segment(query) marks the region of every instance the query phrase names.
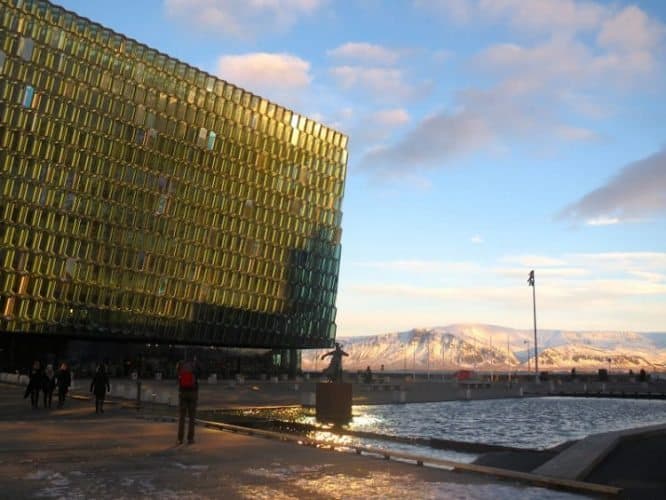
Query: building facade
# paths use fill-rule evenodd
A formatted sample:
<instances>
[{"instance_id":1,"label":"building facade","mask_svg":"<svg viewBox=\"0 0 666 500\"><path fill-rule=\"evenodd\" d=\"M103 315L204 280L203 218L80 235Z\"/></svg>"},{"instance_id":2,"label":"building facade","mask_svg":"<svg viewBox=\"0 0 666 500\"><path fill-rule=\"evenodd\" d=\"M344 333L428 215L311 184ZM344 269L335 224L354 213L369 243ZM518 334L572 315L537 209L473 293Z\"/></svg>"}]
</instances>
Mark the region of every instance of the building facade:
<instances>
[{"instance_id":1,"label":"building facade","mask_svg":"<svg viewBox=\"0 0 666 500\"><path fill-rule=\"evenodd\" d=\"M340 253L342 203L347 160L347 136L43 0L0 0L0 334L241 347L301 348L330 346L335 336L336 299Z\"/></svg>"}]
</instances>

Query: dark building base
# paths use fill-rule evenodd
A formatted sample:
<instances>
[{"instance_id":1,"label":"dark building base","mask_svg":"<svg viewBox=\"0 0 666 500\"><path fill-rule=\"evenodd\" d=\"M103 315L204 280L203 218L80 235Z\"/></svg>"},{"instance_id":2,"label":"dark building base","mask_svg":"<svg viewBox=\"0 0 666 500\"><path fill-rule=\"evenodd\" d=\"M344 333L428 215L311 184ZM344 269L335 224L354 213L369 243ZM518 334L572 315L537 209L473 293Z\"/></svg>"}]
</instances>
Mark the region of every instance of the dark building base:
<instances>
[{"instance_id":1,"label":"dark building base","mask_svg":"<svg viewBox=\"0 0 666 500\"><path fill-rule=\"evenodd\" d=\"M165 378L174 378L177 361L196 356L205 377L214 373L220 378L231 378L240 373L249 378L281 374L295 375L299 368L299 358L295 350L267 349L241 349L114 341L102 340L98 341L54 335L0 333L0 371L26 373L36 359L44 365L51 364L55 367L65 361L79 378L92 375L98 363L106 364L112 377L128 377L135 372L142 378L153 378L158 372Z\"/></svg>"}]
</instances>

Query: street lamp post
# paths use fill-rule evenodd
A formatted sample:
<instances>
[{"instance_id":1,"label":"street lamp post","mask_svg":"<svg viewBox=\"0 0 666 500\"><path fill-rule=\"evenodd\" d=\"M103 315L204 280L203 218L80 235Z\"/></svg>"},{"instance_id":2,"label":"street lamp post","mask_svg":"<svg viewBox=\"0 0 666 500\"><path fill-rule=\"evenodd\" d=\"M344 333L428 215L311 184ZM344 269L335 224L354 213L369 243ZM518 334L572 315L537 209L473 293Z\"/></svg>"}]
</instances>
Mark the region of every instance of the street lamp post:
<instances>
[{"instance_id":1,"label":"street lamp post","mask_svg":"<svg viewBox=\"0 0 666 500\"><path fill-rule=\"evenodd\" d=\"M535 294L535 275L534 270L531 270L528 279L528 284L532 287L533 293L533 310L534 332L534 344L535 366L535 380L538 384L539 379L538 374L539 374L538 363L538 354L537 331L536 315Z\"/></svg>"}]
</instances>

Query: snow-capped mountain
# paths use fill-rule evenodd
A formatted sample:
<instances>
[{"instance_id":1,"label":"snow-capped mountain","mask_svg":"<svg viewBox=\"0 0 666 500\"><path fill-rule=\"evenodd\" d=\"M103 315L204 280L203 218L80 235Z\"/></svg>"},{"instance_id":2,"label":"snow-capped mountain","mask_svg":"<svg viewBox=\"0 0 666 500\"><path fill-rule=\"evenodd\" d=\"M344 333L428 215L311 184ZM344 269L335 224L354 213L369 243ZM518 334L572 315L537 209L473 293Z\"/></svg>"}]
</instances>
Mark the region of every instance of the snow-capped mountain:
<instances>
[{"instance_id":1,"label":"snow-capped mountain","mask_svg":"<svg viewBox=\"0 0 666 500\"><path fill-rule=\"evenodd\" d=\"M512 329L499 326L476 324L455 324L446 326L369 336L337 339L349 355L342 361L346 370L362 370L368 366L377 371L383 365L386 371L454 370L460 368L484 370L526 370L534 361L533 331ZM622 369L666 371L666 333L608 332L598 332L551 330L538 330L539 370L594 370L607 367ZM328 349L302 351L302 366L303 370L322 370L329 362L319 359Z\"/></svg>"}]
</instances>

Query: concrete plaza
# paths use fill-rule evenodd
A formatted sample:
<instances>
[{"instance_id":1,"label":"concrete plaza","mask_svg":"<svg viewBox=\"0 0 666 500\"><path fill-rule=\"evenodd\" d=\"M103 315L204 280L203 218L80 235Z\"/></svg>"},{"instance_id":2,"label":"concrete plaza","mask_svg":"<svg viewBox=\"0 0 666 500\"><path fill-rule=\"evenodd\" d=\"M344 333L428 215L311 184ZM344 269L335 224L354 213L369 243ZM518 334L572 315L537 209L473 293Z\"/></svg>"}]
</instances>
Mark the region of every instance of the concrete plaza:
<instances>
[{"instance_id":1,"label":"concrete plaza","mask_svg":"<svg viewBox=\"0 0 666 500\"><path fill-rule=\"evenodd\" d=\"M96 415L90 401L69 399L64 409L31 409L28 401L22 398L24 388L0 383L0 489L3 498L13 499L32 498L159 498L200 499L211 498L296 499L300 498L353 499L410 497L428 499L451 498L577 498L576 494L535 487L523 482L503 480L487 475L425 467L369 456L334 452L307 446L198 427L195 445L176 446L174 423L153 421L136 418L136 411L119 405L108 405L105 415Z\"/></svg>"}]
</instances>

